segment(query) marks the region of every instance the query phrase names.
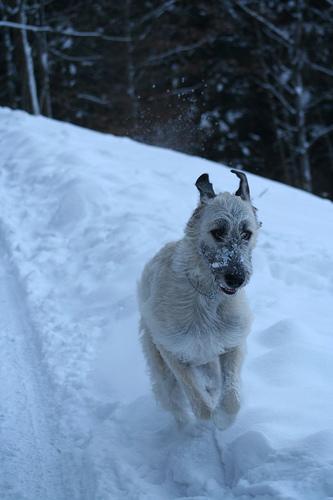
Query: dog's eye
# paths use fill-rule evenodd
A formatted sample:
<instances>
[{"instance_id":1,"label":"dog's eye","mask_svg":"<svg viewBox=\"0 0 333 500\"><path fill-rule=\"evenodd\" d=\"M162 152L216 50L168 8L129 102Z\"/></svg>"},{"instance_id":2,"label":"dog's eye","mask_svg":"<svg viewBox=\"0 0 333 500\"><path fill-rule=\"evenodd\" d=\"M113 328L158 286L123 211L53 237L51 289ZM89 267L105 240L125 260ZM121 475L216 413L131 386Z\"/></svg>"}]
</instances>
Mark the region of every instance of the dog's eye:
<instances>
[{"instance_id":1,"label":"dog's eye","mask_svg":"<svg viewBox=\"0 0 333 500\"><path fill-rule=\"evenodd\" d=\"M214 239L218 241L223 239L223 238L225 235L225 230L221 228L213 230L212 229L211 233Z\"/></svg>"},{"instance_id":2,"label":"dog's eye","mask_svg":"<svg viewBox=\"0 0 333 500\"><path fill-rule=\"evenodd\" d=\"M252 234L252 232L248 230L244 230L246 231L243 231L241 236L243 237L241 238L247 241L251 238Z\"/></svg>"}]
</instances>

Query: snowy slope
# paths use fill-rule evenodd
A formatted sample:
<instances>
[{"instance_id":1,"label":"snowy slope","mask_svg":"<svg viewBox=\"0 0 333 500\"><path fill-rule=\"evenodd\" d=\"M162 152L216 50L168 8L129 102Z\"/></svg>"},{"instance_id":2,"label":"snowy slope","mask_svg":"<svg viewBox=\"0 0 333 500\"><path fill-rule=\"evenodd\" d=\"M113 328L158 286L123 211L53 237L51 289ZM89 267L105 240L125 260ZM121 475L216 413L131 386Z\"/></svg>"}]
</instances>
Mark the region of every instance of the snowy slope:
<instances>
[{"instance_id":1,"label":"snowy slope","mask_svg":"<svg viewBox=\"0 0 333 500\"><path fill-rule=\"evenodd\" d=\"M256 316L243 374L244 404L235 425L223 433L207 425L185 432L177 429L170 416L155 406L138 340L138 316L135 287L144 263L165 242L179 238L198 197L193 185L199 173L209 172L216 190L235 190L238 181L227 169L208 161L144 145L19 112L0 109L0 193L1 289L1 378L6 380L0 391L0 461L0 499L83 500L259 499L312 500L333 498L333 403L332 392L333 362L332 319L333 264L332 249L333 212L331 203L274 182L249 175L250 188L263 225L255 257L255 274L247 290Z\"/></svg>"}]
</instances>

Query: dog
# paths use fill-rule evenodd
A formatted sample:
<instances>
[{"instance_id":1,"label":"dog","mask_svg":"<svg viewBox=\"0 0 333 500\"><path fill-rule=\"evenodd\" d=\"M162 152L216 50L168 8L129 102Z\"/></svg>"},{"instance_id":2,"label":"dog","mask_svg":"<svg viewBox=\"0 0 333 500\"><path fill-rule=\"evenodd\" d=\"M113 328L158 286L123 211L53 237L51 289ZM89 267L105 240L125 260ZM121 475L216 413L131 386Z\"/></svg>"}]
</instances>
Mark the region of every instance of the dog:
<instances>
[{"instance_id":1,"label":"dog","mask_svg":"<svg viewBox=\"0 0 333 500\"><path fill-rule=\"evenodd\" d=\"M240 178L239 186L235 194L227 192L216 194L207 174L202 174L195 183L200 195L199 203L186 225L184 236L181 240L166 244L145 266L138 287L138 298L140 313L140 327L143 350L148 366L155 396L164 408L172 413L178 423L183 424L195 420L212 420L218 428L225 429L233 423L240 407L240 373L245 351L246 338L250 330L252 318L244 290L252 274L251 257L260 225L257 218L256 209L252 206L247 178L242 171L230 170Z\"/></svg>"}]
</instances>

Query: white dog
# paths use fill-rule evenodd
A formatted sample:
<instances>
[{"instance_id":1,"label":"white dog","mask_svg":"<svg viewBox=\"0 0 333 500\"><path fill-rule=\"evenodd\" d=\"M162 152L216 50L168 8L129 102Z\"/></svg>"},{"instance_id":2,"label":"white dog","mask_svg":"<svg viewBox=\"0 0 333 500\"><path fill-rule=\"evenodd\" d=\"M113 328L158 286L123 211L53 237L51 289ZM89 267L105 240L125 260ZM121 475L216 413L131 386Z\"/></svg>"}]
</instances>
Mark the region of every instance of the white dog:
<instances>
[{"instance_id":1,"label":"white dog","mask_svg":"<svg viewBox=\"0 0 333 500\"><path fill-rule=\"evenodd\" d=\"M181 240L167 244L145 266L138 289L143 349L150 371L154 393L164 408L172 412L179 423L184 423L192 419L194 414L199 419L213 419L217 426L225 428L232 423L240 407L240 373L245 347L245 340L250 328L251 316L243 288L248 282L252 272L251 255L259 226L255 209L251 204L248 183L244 173L232 170L240 179L240 185L235 195L227 192L216 195L206 173L201 175L196 183L200 196L200 201L186 227L184 236Z\"/></svg>"}]
</instances>

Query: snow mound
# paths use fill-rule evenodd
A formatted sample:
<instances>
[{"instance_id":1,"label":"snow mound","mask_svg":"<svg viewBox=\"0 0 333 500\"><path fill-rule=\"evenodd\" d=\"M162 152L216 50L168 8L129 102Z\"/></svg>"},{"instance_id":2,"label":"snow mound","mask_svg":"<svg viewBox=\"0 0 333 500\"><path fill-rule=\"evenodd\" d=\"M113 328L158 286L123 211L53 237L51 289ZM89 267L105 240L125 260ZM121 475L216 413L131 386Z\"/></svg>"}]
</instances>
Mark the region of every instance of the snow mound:
<instances>
[{"instance_id":1,"label":"snow mound","mask_svg":"<svg viewBox=\"0 0 333 500\"><path fill-rule=\"evenodd\" d=\"M222 433L207 425L179 431L170 416L157 407L152 397L138 338L138 313L136 301L136 284L144 264L164 243L179 238L198 198L194 183L198 175L208 171L216 190L235 190L238 181L225 167L200 159L87 130L71 125L6 109L0 109L0 156L1 238L6 242L33 328L37 334L41 361L51 385L57 410L54 419L66 453L75 465L78 486L72 498L92 500L250 499L317 500L333 497L333 401L331 388L333 375L332 307L333 273L332 241L333 211L330 202L280 184L249 174L251 193L263 226L255 254L254 273L248 291L255 317L243 374L244 404L234 426ZM1 499L13 498L5 490L0 492Z\"/></svg>"}]
</instances>

